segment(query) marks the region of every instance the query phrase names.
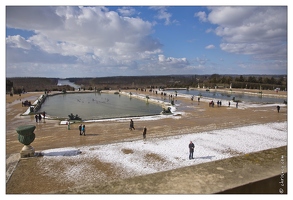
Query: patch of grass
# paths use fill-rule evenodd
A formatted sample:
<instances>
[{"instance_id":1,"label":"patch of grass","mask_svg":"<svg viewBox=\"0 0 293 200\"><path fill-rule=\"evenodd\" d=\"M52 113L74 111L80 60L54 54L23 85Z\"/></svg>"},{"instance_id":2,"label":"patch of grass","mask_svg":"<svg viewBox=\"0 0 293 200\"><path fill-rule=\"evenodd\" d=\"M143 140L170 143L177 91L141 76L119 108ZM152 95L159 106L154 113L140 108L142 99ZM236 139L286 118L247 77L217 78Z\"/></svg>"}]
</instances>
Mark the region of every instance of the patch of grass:
<instances>
[{"instance_id":1,"label":"patch of grass","mask_svg":"<svg viewBox=\"0 0 293 200\"><path fill-rule=\"evenodd\" d=\"M153 153L149 153L145 155L145 159L149 162L156 162L165 163L166 161L165 159L158 155Z\"/></svg>"},{"instance_id":2,"label":"patch of grass","mask_svg":"<svg viewBox=\"0 0 293 200\"><path fill-rule=\"evenodd\" d=\"M134 151L130 149L122 149L121 151L125 154L130 154L134 153Z\"/></svg>"},{"instance_id":3,"label":"patch of grass","mask_svg":"<svg viewBox=\"0 0 293 200\"><path fill-rule=\"evenodd\" d=\"M240 152L236 150L234 150L230 148L224 150L221 152L225 154L228 153L231 155L235 156L239 155L243 155L243 152Z\"/></svg>"}]
</instances>

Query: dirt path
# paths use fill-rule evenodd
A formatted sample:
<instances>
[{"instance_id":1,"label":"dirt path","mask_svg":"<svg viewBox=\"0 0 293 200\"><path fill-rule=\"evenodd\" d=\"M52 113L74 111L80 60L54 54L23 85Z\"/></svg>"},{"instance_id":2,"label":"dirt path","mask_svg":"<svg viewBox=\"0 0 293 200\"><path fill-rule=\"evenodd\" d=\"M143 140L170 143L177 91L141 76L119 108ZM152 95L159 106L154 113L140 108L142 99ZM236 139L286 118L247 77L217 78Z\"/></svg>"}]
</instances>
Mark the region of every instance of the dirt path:
<instances>
[{"instance_id":1,"label":"dirt path","mask_svg":"<svg viewBox=\"0 0 293 200\"><path fill-rule=\"evenodd\" d=\"M128 140L138 140L142 138L142 130L144 126L148 126L148 138L155 137L159 137L182 134L243 126L251 124L260 124L272 122L280 122L287 121L287 106L282 107L279 114L274 106L257 108L237 109L233 107L226 106L210 108L206 102L193 102L189 99L177 97L178 101L182 102L182 107L187 108L181 118L172 118L156 120L143 121L137 120L135 124L136 129L132 131L129 130L129 121L107 121L90 123L86 123L86 136L80 136L78 129L79 123L72 124L69 131L66 125L60 125L58 120L44 120L46 122L36 123L33 116L20 116L20 114L25 112L28 107L22 107L21 102L27 99L34 101L43 93L29 93L21 95L21 101L17 95L12 96L6 95L6 158L19 153L23 146L17 139L18 134L15 130L19 125L30 124L37 125L35 130L36 138L32 145L37 152L48 149L66 147L74 147L113 143ZM49 179L44 176L41 168L37 167L36 162L42 157L34 157L36 158L21 159L6 185L6 193L47 193L72 187L73 183L61 183L53 179ZM93 162L93 165L99 166L101 169L109 172L108 181L113 180L114 173L110 173L109 166L105 163ZM30 186L25 184L25 180L29 180L34 183ZM28 172L27 168L33 168L35 172ZM149 96L154 94L146 92ZM62 166L55 166L57 168ZM82 185L87 183L80 183Z\"/></svg>"}]
</instances>

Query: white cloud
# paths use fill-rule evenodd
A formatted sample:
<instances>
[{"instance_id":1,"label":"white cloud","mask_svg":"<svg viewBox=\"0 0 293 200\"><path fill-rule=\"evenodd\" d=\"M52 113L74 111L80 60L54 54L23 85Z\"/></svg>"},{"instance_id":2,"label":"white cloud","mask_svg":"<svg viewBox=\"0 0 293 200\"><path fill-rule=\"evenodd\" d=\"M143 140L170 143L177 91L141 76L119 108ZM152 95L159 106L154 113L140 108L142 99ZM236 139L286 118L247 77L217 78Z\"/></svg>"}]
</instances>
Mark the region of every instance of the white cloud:
<instances>
[{"instance_id":1,"label":"white cloud","mask_svg":"<svg viewBox=\"0 0 293 200\"><path fill-rule=\"evenodd\" d=\"M31 48L31 46L30 42L25 40L26 39L20 36L21 35L17 35L15 36L8 36L6 39L6 43L12 47L17 48L27 49L27 50Z\"/></svg>"},{"instance_id":2,"label":"white cloud","mask_svg":"<svg viewBox=\"0 0 293 200\"><path fill-rule=\"evenodd\" d=\"M206 49L214 49L216 47L213 45L209 45L204 48Z\"/></svg>"},{"instance_id":3,"label":"white cloud","mask_svg":"<svg viewBox=\"0 0 293 200\"><path fill-rule=\"evenodd\" d=\"M8 7L7 12L8 19L7 26L11 28L16 28L26 30L32 30L36 33L27 40L18 36L10 36L6 39L7 53L14 56L16 50L18 54L24 54L24 52L9 47L15 47L27 49L32 46L35 52L38 48L44 56L40 56L39 59L44 58L46 61L45 54L49 57L56 56L61 59L60 55L67 57L74 57L78 64L86 65L85 68L100 68L107 67L121 69L121 65L125 65L129 64L133 66L137 65L137 61L142 62L144 61L139 59L149 59L160 52L162 45L158 40L151 37L153 30L152 24L139 18L120 16L117 12L111 11L103 7ZM123 8L118 11L123 12L125 16L127 8ZM14 63L16 59L9 59L10 62ZM129 13L134 12L133 9L128 9ZM7 66L13 66L8 62ZM119 70L113 72L119 74Z\"/></svg>"},{"instance_id":4,"label":"white cloud","mask_svg":"<svg viewBox=\"0 0 293 200\"><path fill-rule=\"evenodd\" d=\"M108 53L121 52L128 54L143 50L154 51L161 47L158 41L151 38L149 36L152 31L152 25L148 22L138 18L123 17L112 11L108 11L101 7L57 7L55 10L49 9L54 13L49 16L58 16L58 22L62 21L61 26L59 23L49 29L45 26L43 26L41 20L33 22L37 28L36 34L31 39L35 46L39 46L44 51L50 53L60 53L60 50L67 50L66 54L70 54L74 56L78 55L84 51L90 53L103 52L106 56ZM8 20L11 27L20 27L14 24L25 24L27 18L25 19L18 18L17 20ZM148 44L146 49L140 45L143 44ZM25 26L19 28L31 29L32 27L28 28ZM21 6L19 12L23 12L23 8ZM79 50L75 51L76 46ZM28 10L32 12L29 8ZM13 23L15 21L18 23Z\"/></svg>"},{"instance_id":5,"label":"white cloud","mask_svg":"<svg viewBox=\"0 0 293 200\"><path fill-rule=\"evenodd\" d=\"M188 62L186 58L179 58L167 57L167 58L163 55L158 55L158 59L160 63L162 63L166 64L166 63L174 65L183 64L188 64Z\"/></svg>"},{"instance_id":6,"label":"white cloud","mask_svg":"<svg viewBox=\"0 0 293 200\"><path fill-rule=\"evenodd\" d=\"M222 6L224 7L210 7L211 12L209 13L208 18L209 21L214 24L218 24L227 27L225 26L232 27L237 27L243 25L243 22L250 18L250 17L255 15L255 7L226 7Z\"/></svg>"},{"instance_id":7,"label":"white cloud","mask_svg":"<svg viewBox=\"0 0 293 200\"><path fill-rule=\"evenodd\" d=\"M196 13L195 12L194 16L200 18L198 19L202 22L207 22L207 16L205 12L201 11Z\"/></svg>"},{"instance_id":8,"label":"white cloud","mask_svg":"<svg viewBox=\"0 0 293 200\"><path fill-rule=\"evenodd\" d=\"M178 71L178 70L180 71L179 73L182 74L186 73L190 73L190 69L191 70L195 69L189 67L190 64L187 58L181 58L167 57L164 55L160 54L159 56L158 54L158 62L153 69L154 70L158 72L162 71L163 70L167 70L168 74L178 74Z\"/></svg>"},{"instance_id":9,"label":"white cloud","mask_svg":"<svg viewBox=\"0 0 293 200\"><path fill-rule=\"evenodd\" d=\"M205 65L207 63L208 59L204 57L196 57L195 60L195 62L200 64L201 65Z\"/></svg>"},{"instance_id":10,"label":"white cloud","mask_svg":"<svg viewBox=\"0 0 293 200\"><path fill-rule=\"evenodd\" d=\"M117 11L123 16L131 16L135 14L136 12L134 8L130 7L121 7L123 8L118 8Z\"/></svg>"},{"instance_id":11,"label":"white cloud","mask_svg":"<svg viewBox=\"0 0 293 200\"><path fill-rule=\"evenodd\" d=\"M247 6L243 7L210 7L210 12L208 16L208 19L211 23L219 25L215 30L215 34L223 38L223 42L220 46L223 50L231 53L252 55L257 59L271 59L273 60L286 59L287 39L287 7L260 7Z\"/></svg>"},{"instance_id":12,"label":"white cloud","mask_svg":"<svg viewBox=\"0 0 293 200\"><path fill-rule=\"evenodd\" d=\"M155 17L158 19L166 21L163 23L166 25L170 25L172 23L171 19L172 15L171 13L167 12L167 8L163 7L152 7L152 9L154 9L158 11L157 15ZM176 23L178 23L178 21L174 20L173 22Z\"/></svg>"}]
</instances>

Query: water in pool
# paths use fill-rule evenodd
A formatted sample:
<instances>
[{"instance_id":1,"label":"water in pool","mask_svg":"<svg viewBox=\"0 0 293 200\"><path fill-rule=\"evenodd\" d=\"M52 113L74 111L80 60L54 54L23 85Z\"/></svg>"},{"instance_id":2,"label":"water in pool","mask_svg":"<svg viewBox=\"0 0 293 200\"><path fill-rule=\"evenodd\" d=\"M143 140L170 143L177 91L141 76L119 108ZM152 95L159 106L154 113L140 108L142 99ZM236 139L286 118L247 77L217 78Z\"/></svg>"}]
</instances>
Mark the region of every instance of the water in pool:
<instances>
[{"instance_id":1,"label":"water in pool","mask_svg":"<svg viewBox=\"0 0 293 200\"><path fill-rule=\"evenodd\" d=\"M230 93L215 91L214 92L199 90L178 90L177 92L182 94L193 95L197 96L200 95L207 98L211 98L215 100L220 100L218 99L227 100L232 100L234 96L236 100L240 100L245 102L256 103L283 103L286 98L268 97L269 96L257 95L250 95L238 93ZM169 92L175 92L175 90L169 90Z\"/></svg>"},{"instance_id":2,"label":"water in pool","mask_svg":"<svg viewBox=\"0 0 293 200\"><path fill-rule=\"evenodd\" d=\"M155 115L159 114L162 110L162 106L158 104L148 103L147 100L140 100L135 98L124 95L111 94L105 93L68 93L66 94L61 94L53 96L48 96L39 111L41 112L45 111L48 115L52 117L67 118L69 114L77 115L83 120L100 119L138 116Z\"/></svg>"}]
</instances>

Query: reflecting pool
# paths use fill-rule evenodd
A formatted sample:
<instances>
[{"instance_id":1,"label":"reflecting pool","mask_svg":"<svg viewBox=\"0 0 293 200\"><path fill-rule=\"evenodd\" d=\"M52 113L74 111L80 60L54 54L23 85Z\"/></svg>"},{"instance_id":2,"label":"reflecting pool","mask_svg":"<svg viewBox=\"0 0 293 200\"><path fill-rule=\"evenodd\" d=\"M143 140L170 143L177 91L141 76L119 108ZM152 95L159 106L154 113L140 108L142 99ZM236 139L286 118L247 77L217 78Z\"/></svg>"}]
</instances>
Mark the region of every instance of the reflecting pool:
<instances>
[{"instance_id":1,"label":"reflecting pool","mask_svg":"<svg viewBox=\"0 0 293 200\"><path fill-rule=\"evenodd\" d=\"M234 96L236 100L240 100L245 102L258 103L282 103L288 98L284 98L270 97L259 94L254 95L250 95L242 93L230 93L218 91L214 91L196 90L177 90L177 93L180 94L184 94L197 96L202 95L203 97L212 98L215 100L221 99L224 100L232 100ZM175 90L167 90L170 92L175 92Z\"/></svg>"},{"instance_id":2,"label":"reflecting pool","mask_svg":"<svg viewBox=\"0 0 293 200\"><path fill-rule=\"evenodd\" d=\"M77 115L84 120L99 119L103 119L125 117L130 117L152 115L158 115L162 110L162 106L158 104L148 103L146 98L146 101L123 95L114 94L106 93L68 93L66 94L60 94L52 96L48 96L45 101L42 105L39 113L45 111L48 115L52 117L67 118L69 114Z\"/></svg>"}]
</instances>

